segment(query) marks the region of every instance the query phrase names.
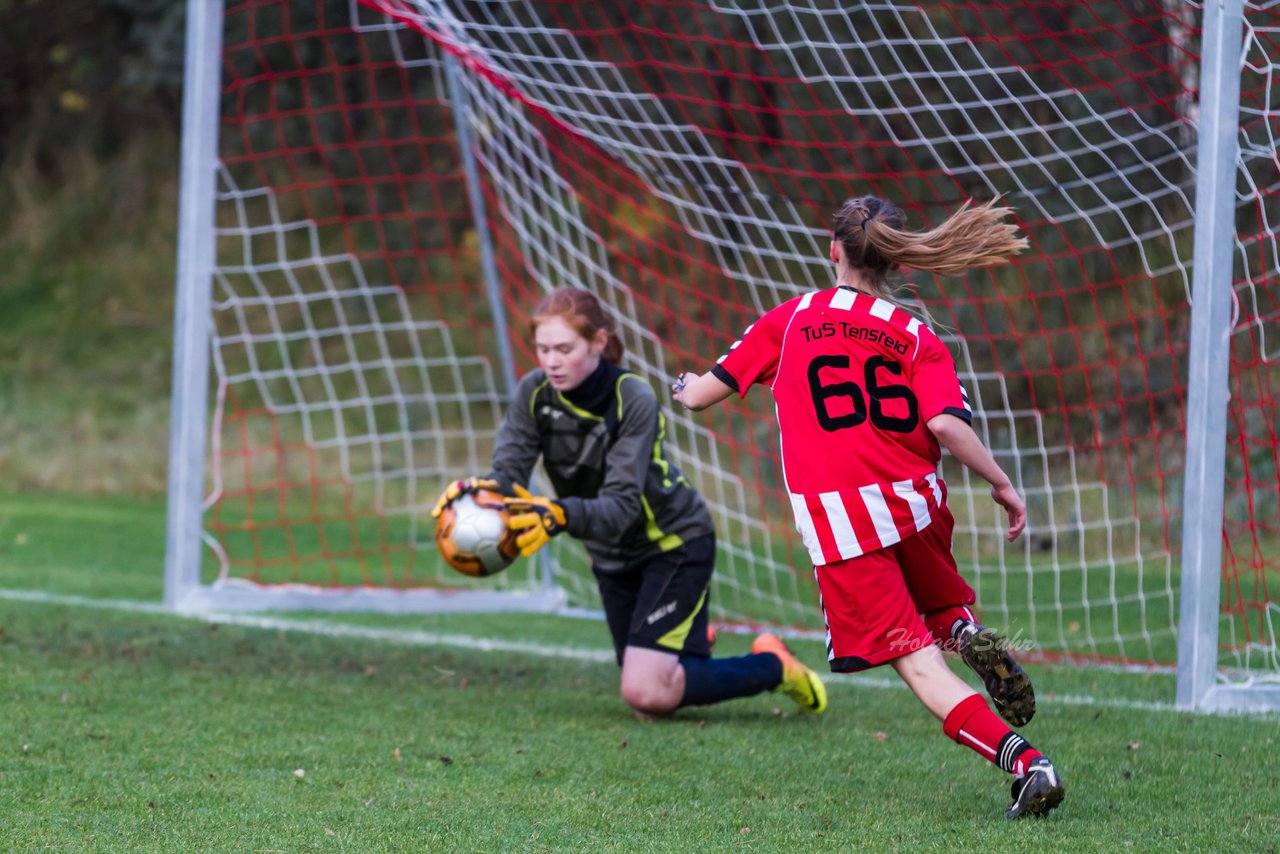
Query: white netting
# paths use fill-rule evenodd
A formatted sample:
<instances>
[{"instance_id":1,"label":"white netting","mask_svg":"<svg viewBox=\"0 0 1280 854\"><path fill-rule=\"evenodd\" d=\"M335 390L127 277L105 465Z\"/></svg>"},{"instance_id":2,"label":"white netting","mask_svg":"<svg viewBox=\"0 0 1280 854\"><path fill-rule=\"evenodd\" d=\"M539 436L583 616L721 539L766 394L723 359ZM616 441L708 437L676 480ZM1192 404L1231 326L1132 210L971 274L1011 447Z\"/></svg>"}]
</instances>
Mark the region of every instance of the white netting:
<instances>
[{"instance_id":1,"label":"white netting","mask_svg":"<svg viewBox=\"0 0 1280 854\"><path fill-rule=\"evenodd\" d=\"M831 284L826 222L843 197L872 192L904 205L914 226L937 222L966 198L1002 195L1017 209L1034 249L1014 267L945 283L914 275L919 308L950 344L976 412L975 426L1029 500L1032 528L1020 543L1004 545L988 488L946 461L961 569L974 584L987 619L1051 652L1140 661L1172 661L1194 176L1196 15L1163 3L1034 7L994 3L464 3L382 0L361 6L264 4L231 7L228 38L222 234L238 243L218 255L219 372L233 406L220 409L219 485L246 519L262 513L273 481L340 505L316 530L349 518L395 582L449 583L425 554L419 516L448 478L482 472L506 387L491 336L493 311L509 315L519 371L533 366L521 324L540 292L566 283L591 288L617 311L629 362L661 392L677 370L707 366L755 316L795 294ZM1275 460L1253 447L1276 436L1271 378L1276 304L1275 9L1251 6L1242 115L1241 213L1241 323L1243 380L1234 493L1245 553L1228 564L1237 586L1254 584L1224 616L1233 663L1254 671L1276 667L1266 576L1275 559L1255 556L1275 535L1256 508L1276 505ZM714 507L723 551L714 603L720 619L819 628L809 570L789 529L766 391L712 416L668 412L668 449ZM479 167L503 305L488 306L453 130L443 58L452 56ZM244 575L306 580L286 545L267 549L251 526L224 523L214 534ZM561 579L576 605L594 606L594 584L574 545L556 544ZM253 22L290 8L288 39L269 40ZM301 472L252 480L253 463ZM266 515L285 530L294 511L274 508ZM325 565L369 559L357 546Z\"/></svg>"}]
</instances>

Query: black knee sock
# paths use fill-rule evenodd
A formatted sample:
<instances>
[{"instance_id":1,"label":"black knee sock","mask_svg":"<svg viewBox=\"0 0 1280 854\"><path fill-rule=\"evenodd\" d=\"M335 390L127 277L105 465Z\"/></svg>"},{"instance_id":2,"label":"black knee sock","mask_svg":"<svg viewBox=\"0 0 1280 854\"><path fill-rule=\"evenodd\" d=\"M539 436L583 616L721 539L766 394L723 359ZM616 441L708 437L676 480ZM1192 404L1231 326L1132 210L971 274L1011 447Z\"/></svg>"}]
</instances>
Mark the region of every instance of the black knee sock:
<instances>
[{"instance_id":1,"label":"black knee sock","mask_svg":"<svg viewBox=\"0 0 1280 854\"><path fill-rule=\"evenodd\" d=\"M679 707L711 704L734 698L750 696L775 688L781 683L783 674L781 661L774 654L764 653L738 657L713 659L693 657L681 657L681 663L685 672L685 690Z\"/></svg>"}]
</instances>

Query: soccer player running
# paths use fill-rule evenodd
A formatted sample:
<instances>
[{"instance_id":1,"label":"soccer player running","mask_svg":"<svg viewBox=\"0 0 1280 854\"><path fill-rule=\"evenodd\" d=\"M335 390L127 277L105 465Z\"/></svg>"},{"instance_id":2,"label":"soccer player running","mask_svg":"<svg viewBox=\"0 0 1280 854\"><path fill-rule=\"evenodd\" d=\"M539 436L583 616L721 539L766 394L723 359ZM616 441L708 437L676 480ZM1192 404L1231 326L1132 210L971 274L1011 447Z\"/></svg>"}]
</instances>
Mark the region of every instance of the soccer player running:
<instances>
[{"instance_id":1,"label":"soccer player running","mask_svg":"<svg viewBox=\"0 0 1280 854\"><path fill-rule=\"evenodd\" d=\"M582 541L590 558L621 672L620 695L642 718L664 716L686 706L710 704L772 690L787 693L805 712L822 713L827 705L826 688L815 672L800 662L774 634L757 636L748 656L711 659L713 635L708 624L708 604L716 550L713 520L702 498L665 454L666 421L653 390L642 378L618 366L624 349L612 322L593 293L565 287L548 294L532 313L531 332L539 366L521 379L499 429L490 473L450 484L431 513L436 517L457 497L481 488L503 492L523 555L532 556L554 536L565 532ZM557 498L533 496L524 488L540 456Z\"/></svg>"},{"instance_id":2,"label":"soccer player running","mask_svg":"<svg viewBox=\"0 0 1280 854\"><path fill-rule=\"evenodd\" d=\"M1014 541L1026 526L1026 504L971 427L971 410L949 351L932 330L892 300L889 274L901 267L953 276L977 267L1003 263L1028 245L1004 219L1009 208L966 205L930 232L904 230L902 211L880 198L864 197L846 202L836 214L830 256L836 267L836 286L790 299L754 323L706 375L682 374L672 388L675 400L697 411L760 383L769 386L775 398L785 479L799 533L813 561L827 630L830 669L849 673L889 663L954 740L1015 776L1009 818L1047 813L1063 800L1064 788L1053 764L992 712L983 698L950 670L937 644L954 645L982 678L998 708L1017 726L1035 710L1029 682L998 635L973 621L974 592L959 574L951 549L953 520L946 504L946 486L938 475L940 445L992 486L991 496L1008 514L1007 540Z\"/></svg>"}]
</instances>

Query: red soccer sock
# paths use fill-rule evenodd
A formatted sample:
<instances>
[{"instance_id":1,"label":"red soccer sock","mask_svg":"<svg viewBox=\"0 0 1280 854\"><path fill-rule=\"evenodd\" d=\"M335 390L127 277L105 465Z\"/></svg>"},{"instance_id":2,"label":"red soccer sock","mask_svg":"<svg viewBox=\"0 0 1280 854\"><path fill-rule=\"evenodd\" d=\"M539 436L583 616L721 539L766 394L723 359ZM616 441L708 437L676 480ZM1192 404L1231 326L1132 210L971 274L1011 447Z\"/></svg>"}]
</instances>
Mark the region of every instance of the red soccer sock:
<instances>
[{"instance_id":1,"label":"red soccer sock","mask_svg":"<svg viewBox=\"0 0 1280 854\"><path fill-rule=\"evenodd\" d=\"M1020 777L1024 774L1029 763L1042 756L1039 752L1003 722L987 705L983 698L975 693L959 703L949 712L943 723L943 729L947 736L961 745L969 748L1005 771Z\"/></svg>"},{"instance_id":2,"label":"red soccer sock","mask_svg":"<svg viewBox=\"0 0 1280 854\"><path fill-rule=\"evenodd\" d=\"M966 605L956 605L928 612L922 616L925 624L937 642L945 651L954 647L952 631L953 626L960 620L976 621L974 614Z\"/></svg>"}]
</instances>

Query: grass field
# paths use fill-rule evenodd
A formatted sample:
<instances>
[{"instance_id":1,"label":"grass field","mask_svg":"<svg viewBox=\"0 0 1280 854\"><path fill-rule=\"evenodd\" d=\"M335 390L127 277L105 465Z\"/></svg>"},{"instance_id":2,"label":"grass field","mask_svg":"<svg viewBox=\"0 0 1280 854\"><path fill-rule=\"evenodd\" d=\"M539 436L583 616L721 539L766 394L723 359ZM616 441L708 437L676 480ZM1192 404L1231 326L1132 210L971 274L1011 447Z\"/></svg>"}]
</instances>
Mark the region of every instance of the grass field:
<instances>
[{"instance_id":1,"label":"grass field","mask_svg":"<svg viewBox=\"0 0 1280 854\"><path fill-rule=\"evenodd\" d=\"M1061 766L1068 788L1067 802L1046 820L1012 823L1004 819L1006 776L951 741L886 670L831 681L831 709L822 717L799 716L789 702L771 695L681 713L671 722L635 721L618 698L604 627L586 619L500 615L186 618L160 613L164 506L42 494L0 496L0 797L5 805L0 851L424 851L1169 850L1280 851L1278 718L1198 716L1171 711L1172 677L1035 667L1041 709L1023 733ZM749 638L732 634L721 639L722 652L744 652ZM820 659L818 646L800 642L802 657Z\"/></svg>"}]
</instances>

